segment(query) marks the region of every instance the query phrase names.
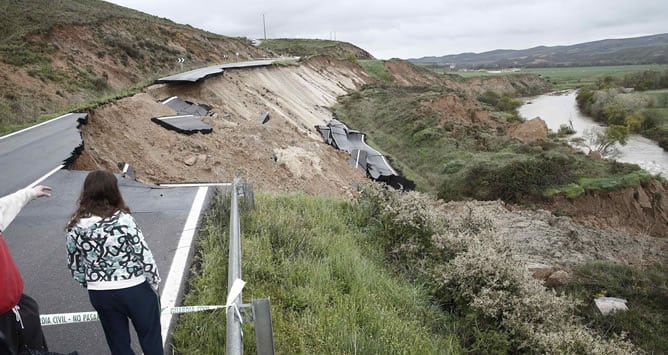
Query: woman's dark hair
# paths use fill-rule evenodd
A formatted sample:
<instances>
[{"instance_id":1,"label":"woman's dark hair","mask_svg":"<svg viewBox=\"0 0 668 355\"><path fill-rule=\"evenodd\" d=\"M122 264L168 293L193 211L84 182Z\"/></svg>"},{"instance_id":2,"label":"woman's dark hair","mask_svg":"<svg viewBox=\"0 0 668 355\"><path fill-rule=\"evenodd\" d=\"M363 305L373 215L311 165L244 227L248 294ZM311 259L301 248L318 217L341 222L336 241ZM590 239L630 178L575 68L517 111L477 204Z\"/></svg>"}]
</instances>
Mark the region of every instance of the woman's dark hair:
<instances>
[{"instance_id":1,"label":"woman's dark hair","mask_svg":"<svg viewBox=\"0 0 668 355\"><path fill-rule=\"evenodd\" d=\"M130 214L130 210L125 203L119 190L117 178L111 172L100 170L96 170L88 174L84 182L82 190L78 202L79 206L71 217L70 221L66 227L68 229L76 225L81 218L85 218L94 215L104 218L112 216L117 211L122 211Z\"/></svg>"}]
</instances>

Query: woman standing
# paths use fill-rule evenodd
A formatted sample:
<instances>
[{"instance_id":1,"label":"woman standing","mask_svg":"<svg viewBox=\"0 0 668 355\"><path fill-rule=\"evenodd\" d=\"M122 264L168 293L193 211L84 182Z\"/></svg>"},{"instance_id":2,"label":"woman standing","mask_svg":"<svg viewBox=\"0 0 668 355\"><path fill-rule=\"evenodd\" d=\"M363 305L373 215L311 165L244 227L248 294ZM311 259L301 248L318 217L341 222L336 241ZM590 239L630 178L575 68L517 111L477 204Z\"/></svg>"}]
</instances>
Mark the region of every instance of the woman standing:
<instances>
[{"instance_id":1,"label":"woman standing","mask_svg":"<svg viewBox=\"0 0 668 355\"><path fill-rule=\"evenodd\" d=\"M160 311L158 289L160 279L154 258L121 195L116 177L110 172L98 170L90 173L85 179L78 206L66 228L67 236L68 265L74 279L88 289L90 302L98 313L111 354L134 354L132 350L128 319L132 321L138 336L144 355L163 355L160 322Z\"/></svg>"}]
</instances>

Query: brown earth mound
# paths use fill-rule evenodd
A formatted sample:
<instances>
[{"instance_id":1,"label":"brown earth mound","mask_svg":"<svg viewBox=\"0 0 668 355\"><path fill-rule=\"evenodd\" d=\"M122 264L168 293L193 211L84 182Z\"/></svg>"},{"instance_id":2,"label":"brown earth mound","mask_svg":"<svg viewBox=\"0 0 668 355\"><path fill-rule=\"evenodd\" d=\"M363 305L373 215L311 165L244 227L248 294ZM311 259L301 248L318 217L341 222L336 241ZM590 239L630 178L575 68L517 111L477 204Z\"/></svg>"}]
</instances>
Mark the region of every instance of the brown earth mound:
<instances>
[{"instance_id":1,"label":"brown earth mound","mask_svg":"<svg viewBox=\"0 0 668 355\"><path fill-rule=\"evenodd\" d=\"M549 208L572 217L575 221L600 228L613 228L631 233L668 238L668 184L662 184L655 181L637 188L628 188L621 191L589 193L574 200L570 200L562 196L555 197Z\"/></svg>"},{"instance_id":2,"label":"brown earth mound","mask_svg":"<svg viewBox=\"0 0 668 355\"><path fill-rule=\"evenodd\" d=\"M548 129L547 124L541 118L537 117L530 120L520 123L513 125L508 129L507 133L511 136L520 140L525 143L533 142L538 140L542 140L547 137Z\"/></svg>"},{"instance_id":3,"label":"brown earth mound","mask_svg":"<svg viewBox=\"0 0 668 355\"><path fill-rule=\"evenodd\" d=\"M427 109L438 114L440 126L451 124L470 126L474 125L495 128L501 124L491 117L487 111L483 110L472 101L468 100L464 100L455 95L446 95L431 100L424 103Z\"/></svg>"},{"instance_id":4,"label":"brown earth mound","mask_svg":"<svg viewBox=\"0 0 668 355\"><path fill-rule=\"evenodd\" d=\"M421 86L442 85L446 84L444 78L431 71L416 66L408 62L401 60L389 60L385 62L385 68L394 78L394 82L396 85L407 86Z\"/></svg>"}]
</instances>

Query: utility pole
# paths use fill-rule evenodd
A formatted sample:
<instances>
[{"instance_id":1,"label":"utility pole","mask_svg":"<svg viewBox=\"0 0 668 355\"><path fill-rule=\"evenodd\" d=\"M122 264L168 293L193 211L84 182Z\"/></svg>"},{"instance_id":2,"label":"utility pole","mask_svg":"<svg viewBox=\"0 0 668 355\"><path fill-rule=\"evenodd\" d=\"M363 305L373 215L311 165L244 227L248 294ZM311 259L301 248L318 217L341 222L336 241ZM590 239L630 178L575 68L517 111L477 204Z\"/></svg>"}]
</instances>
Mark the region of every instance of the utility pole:
<instances>
[{"instance_id":1,"label":"utility pole","mask_svg":"<svg viewBox=\"0 0 668 355\"><path fill-rule=\"evenodd\" d=\"M264 40L268 39L266 37L266 29L265 18L265 14L263 13L262 12L263 26Z\"/></svg>"}]
</instances>

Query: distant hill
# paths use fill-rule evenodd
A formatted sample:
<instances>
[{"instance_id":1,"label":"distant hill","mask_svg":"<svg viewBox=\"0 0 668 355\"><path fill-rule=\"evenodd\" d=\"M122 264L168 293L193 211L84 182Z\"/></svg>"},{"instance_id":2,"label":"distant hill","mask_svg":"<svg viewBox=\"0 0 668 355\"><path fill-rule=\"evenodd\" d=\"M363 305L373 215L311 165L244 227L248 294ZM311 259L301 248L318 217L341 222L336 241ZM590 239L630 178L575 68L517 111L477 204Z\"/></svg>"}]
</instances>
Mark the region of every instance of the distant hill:
<instances>
[{"instance_id":1,"label":"distant hill","mask_svg":"<svg viewBox=\"0 0 668 355\"><path fill-rule=\"evenodd\" d=\"M652 64L663 64L668 63L668 33L655 35L623 39L609 39L566 46L542 46L521 50L497 50L480 53L466 53L436 57L433 56L407 60L419 65L454 65L459 68L484 69L491 69L521 67L589 66L611 65Z\"/></svg>"}]
</instances>

